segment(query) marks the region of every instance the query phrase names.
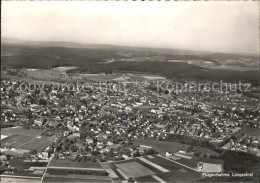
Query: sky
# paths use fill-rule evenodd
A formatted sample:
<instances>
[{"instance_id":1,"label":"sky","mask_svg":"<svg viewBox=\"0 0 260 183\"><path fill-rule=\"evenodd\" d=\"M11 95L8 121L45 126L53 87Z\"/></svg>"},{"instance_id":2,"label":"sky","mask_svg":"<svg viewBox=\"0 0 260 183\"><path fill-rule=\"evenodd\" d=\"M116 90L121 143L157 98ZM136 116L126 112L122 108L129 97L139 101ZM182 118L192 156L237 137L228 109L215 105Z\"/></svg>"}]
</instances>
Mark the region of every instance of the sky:
<instances>
[{"instance_id":1,"label":"sky","mask_svg":"<svg viewBox=\"0 0 260 183\"><path fill-rule=\"evenodd\" d=\"M259 2L230 2L226 1L216 2L211 1L205 2L179 2L133 2L89 1L58 1L54 2L48 1L2 1L1 22L1 37L13 38L30 41L64 41L94 44L104 44L151 47L181 49L199 51L252 53L258 54L259 50Z\"/></svg>"}]
</instances>

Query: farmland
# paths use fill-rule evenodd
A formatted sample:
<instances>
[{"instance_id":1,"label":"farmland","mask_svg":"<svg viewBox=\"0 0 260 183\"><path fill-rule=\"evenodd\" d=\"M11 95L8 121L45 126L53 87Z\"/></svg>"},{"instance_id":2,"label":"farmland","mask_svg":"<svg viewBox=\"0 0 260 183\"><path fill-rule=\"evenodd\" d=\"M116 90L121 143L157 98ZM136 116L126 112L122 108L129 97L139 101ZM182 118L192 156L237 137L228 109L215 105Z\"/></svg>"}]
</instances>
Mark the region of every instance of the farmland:
<instances>
[{"instance_id":1,"label":"farmland","mask_svg":"<svg viewBox=\"0 0 260 183\"><path fill-rule=\"evenodd\" d=\"M175 171L183 167L181 167L181 166L171 162L167 160L157 156L152 156L155 158L151 159L146 157L143 158L146 159L152 162L153 163L163 167L169 171Z\"/></svg>"},{"instance_id":2,"label":"farmland","mask_svg":"<svg viewBox=\"0 0 260 183\"><path fill-rule=\"evenodd\" d=\"M73 177L75 178L61 177L54 176L52 177L45 177L43 181L43 183L48 182L55 182L53 183L62 182L67 182L72 183L70 182L84 183L88 182L95 183L103 183L101 182L107 183L111 182L110 180L92 179L77 178Z\"/></svg>"},{"instance_id":3,"label":"farmland","mask_svg":"<svg viewBox=\"0 0 260 183\"><path fill-rule=\"evenodd\" d=\"M48 168L45 176L43 182L69 182L73 181L80 182L110 182L110 180L108 176L108 173L102 169L101 165L97 162L88 161L86 162L81 162L73 161L70 159L63 159L65 160L57 159L53 159L50 164ZM62 176L58 178L57 179L58 176Z\"/></svg>"},{"instance_id":4,"label":"farmland","mask_svg":"<svg viewBox=\"0 0 260 183\"><path fill-rule=\"evenodd\" d=\"M57 159L53 159L50 164L50 168L52 166L67 167L71 167L86 168L102 168L100 164L97 162L88 161L86 162L81 162L73 161L70 159L63 159L65 160Z\"/></svg>"},{"instance_id":5,"label":"farmland","mask_svg":"<svg viewBox=\"0 0 260 183\"><path fill-rule=\"evenodd\" d=\"M66 70L70 73L88 73L92 74L109 73L118 70L125 72L143 72L149 74L154 74L172 79L209 80L237 81L238 80L257 83L257 70L251 70L256 68L258 63L258 57L254 56L234 54L224 54L220 53L216 54L201 53L200 55L190 52L180 52L177 50L169 50L142 48L137 48L97 45L91 45L91 49L88 45L79 45L73 48L69 48L60 43L55 43L56 47L53 47L53 43L44 43L40 43L39 47L31 46L20 44L3 44L3 49L2 64L4 68L20 68L47 69L48 71L33 75L33 72L37 73L37 69L27 74L35 77L37 74L37 77L41 75L41 78L56 78L54 70L49 68L57 67L61 67L56 73L61 71L65 71L62 66L70 66L72 70ZM117 60L112 62L105 62L112 59ZM158 79L158 77L154 78L150 77L145 79ZM154 56L158 56L160 54L160 58L154 58ZM143 49L147 53L141 53ZM125 51L118 51L118 49L122 49ZM246 61L249 64L242 64ZM48 48L48 44L52 46ZM213 65L215 69L211 69Z\"/></svg>"},{"instance_id":6,"label":"farmland","mask_svg":"<svg viewBox=\"0 0 260 183\"><path fill-rule=\"evenodd\" d=\"M44 150L47 147L54 141L55 137L56 136L48 137L42 136L38 136L38 137L34 139L28 143L27 143L24 145L20 146L20 148L31 150L36 149L34 150L40 151Z\"/></svg>"},{"instance_id":7,"label":"farmland","mask_svg":"<svg viewBox=\"0 0 260 183\"><path fill-rule=\"evenodd\" d=\"M17 127L13 128L5 128L1 129L1 135L5 135L8 136L16 134L25 134L29 135L33 137L40 133L41 131L42 130L34 129L25 129L21 127Z\"/></svg>"},{"instance_id":8,"label":"farmland","mask_svg":"<svg viewBox=\"0 0 260 183\"><path fill-rule=\"evenodd\" d=\"M18 158L14 158L10 160L10 167L13 167L11 168L17 171L15 171L10 172L9 170L4 172L4 174L2 175L6 181L10 180L16 182L40 182L43 172L46 168L47 164L47 162L43 162L35 161L37 162L27 161L22 160L24 159Z\"/></svg>"},{"instance_id":9,"label":"farmland","mask_svg":"<svg viewBox=\"0 0 260 183\"><path fill-rule=\"evenodd\" d=\"M124 163L116 164L116 167L122 172L126 179L130 178L130 177L134 178L136 177L140 177L154 174L154 172L142 165L136 162L130 162L128 163Z\"/></svg>"},{"instance_id":10,"label":"farmland","mask_svg":"<svg viewBox=\"0 0 260 183\"><path fill-rule=\"evenodd\" d=\"M150 173L154 172L153 174L159 173L159 171L152 167L148 166L144 163L138 159L136 158L134 159L126 160L118 162L101 163L104 168L105 169L109 169L113 171L117 176L115 176L111 179L116 182L126 180L131 174L131 173L132 170L132 172L136 170L133 170L133 169L135 166L139 168L141 167L145 169L146 170L145 173L149 172ZM126 172L128 171L128 166L125 165L130 165L131 167L131 172ZM142 177L146 175L145 174L143 175L138 172L138 175ZM137 176L133 176L136 178L137 178ZM124 169L126 166L126 170ZM121 168L122 170L119 169Z\"/></svg>"},{"instance_id":11,"label":"farmland","mask_svg":"<svg viewBox=\"0 0 260 183\"><path fill-rule=\"evenodd\" d=\"M14 147L18 147L29 141L39 134L40 134L41 130L31 129L24 129L20 127L16 127L18 128L4 128L1 130L1 134L6 136L8 136L1 140L1 147L7 146Z\"/></svg>"},{"instance_id":12,"label":"farmland","mask_svg":"<svg viewBox=\"0 0 260 183\"><path fill-rule=\"evenodd\" d=\"M170 181L175 180L177 181L175 182L182 181L192 181L197 179L195 178L200 178L201 176L201 174L195 171L189 169L177 164L165 159L158 156L154 156L154 158L148 160L160 166L161 166L171 171L169 172L161 173L157 175L159 177L168 182L172 182ZM147 157L144 158L148 159ZM176 176L176 179L175 178Z\"/></svg>"},{"instance_id":13,"label":"farmland","mask_svg":"<svg viewBox=\"0 0 260 183\"><path fill-rule=\"evenodd\" d=\"M139 145L143 145L152 146L157 152L161 154L165 154L167 152L178 152L180 150L187 150L185 149L189 146L187 145L175 142L161 141L154 140L150 139L138 139L134 141L134 144Z\"/></svg>"},{"instance_id":14,"label":"farmland","mask_svg":"<svg viewBox=\"0 0 260 183\"><path fill-rule=\"evenodd\" d=\"M31 167L45 167L47 166L47 162L26 162L21 159L15 158L10 160L10 165L17 168L27 169Z\"/></svg>"},{"instance_id":15,"label":"farmland","mask_svg":"<svg viewBox=\"0 0 260 183\"><path fill-rule=\"evenodd\" d=\"M1 152L5 154L8 154L12 156L18 157L22 157L25 153L29 153L31 151L23 149L18 149L14 150L6 149L1 148Z\"/></svg>"},{"instance_id":16,"label":"farmland","mask_svg":"<svg viewBox=\"0 0 260 183\"><path fill-rule=\"evenodd\" d=\"M41 130L35 129L26 129L19 127L15 128L3 128L1 132L3 134L2 135L6 136L5 138L1 140L1 147L14 147L23 149L27 150L31 150L35 149L35 150L39 151L43 150L53 142L55 138L55 136L50 137L40 136Z\"/></svg>"},{"instance_id":17,"label":"farmland","mask_svg":"<svg viewBox=\"0 0 260 183\"><path fill-rule=\"evenodd\" d=\"M12 182L19 183L26 183L24 182L29 183L41 183L41 180L39 179L25 178L11 177L7 177L3 176L5 177L1 177L1 182L4 183L8 183Z\"/></svg>"},{"instance_id":18,"label":"farmland","mask_svg":"<svg viewBox=\"0 0 260 183\"><path fill-rule=\"evenodd\" d=\"M138 182L158 182L157 178L168 182L172 182L176 178L177 181L192 181L197 179L201 177L201 174L195 171L175 163L169 160L163 158L156 155L152 156L146 156L141 158L137 158L118 162L102 163L102 164L105 169L112 169L116 174L119 178L113 178L114 181L122 181L127 179L131 177ZM142 166L142 170L138 169ZM155 176L156 178L152 177Z\"/></svg>"},{"instance_id":19,"label":"farmland","mask_svg":"<svg viewBox=\"0 0 260 183\"><path fill-rule=\"evenodd\" d=\"M1 146L3 147L7 146L8 147L17 147L25 143L31 139L32 137L30 136L18 134L14 134L14 135L9 136L5 138L2 140L1 141Z\"/></svg>"},{"instance_id":20,"label":"farmland","mask_svg":"<svg viewBox=\"0 0 260 183\"><path fill-rule=\"evenodd\" d=\"M259 136L260 132L258 128L244 128L238 131L238 132L234 134L236 137L237 138L239 138L245 134L246 134L250 136Z\"/></svg>"},{"instance_id":21,"label":"farmland","mask_svg":"<svg viewBox=\"0 0 260 183\"><path fill-rule=\"evenodd\" d=\"M133 80L131 81L140 80L163 80L167 78L158 75L146 73L144 72L127 72L121 73L121 71L119 70L114 71L113 74L103 74L83 73L76 73L78 72L69 73L71 69L72 70L78 70L77 67L56 67L58 68L42 69L33 69L25 68L21 69L18 73L18 75L27 77L28 78L36 79L44 81L51 81L51 80L59 82L60 81L66 82L77 81L122 81ZM67 72L70 74L62 77L61 73L66 73Z\"/></svg>"}]
</instances>

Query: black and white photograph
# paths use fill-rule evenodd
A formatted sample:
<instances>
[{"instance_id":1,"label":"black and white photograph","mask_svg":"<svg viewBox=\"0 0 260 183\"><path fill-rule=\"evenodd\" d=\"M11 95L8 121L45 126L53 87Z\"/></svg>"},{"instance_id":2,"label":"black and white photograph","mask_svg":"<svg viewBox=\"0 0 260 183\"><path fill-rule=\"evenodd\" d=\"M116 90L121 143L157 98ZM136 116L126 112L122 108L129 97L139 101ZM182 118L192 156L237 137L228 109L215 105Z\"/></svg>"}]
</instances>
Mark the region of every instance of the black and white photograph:
<instances>
[{"instance_id":1,"label":"black and white photograph","mask_svg":"<svg viewBox=\"0 0 260 183\"><path fill-rule=\"evenodd\" d=\"M260 175L259 159L260 155L259 86L259 2L255 1L75 1L5 1L1 2L1 129L0 152L0 182L7 183L176 183L213 183L217 182L244 183L258 183Z\"/></svg>"}]
</instances>

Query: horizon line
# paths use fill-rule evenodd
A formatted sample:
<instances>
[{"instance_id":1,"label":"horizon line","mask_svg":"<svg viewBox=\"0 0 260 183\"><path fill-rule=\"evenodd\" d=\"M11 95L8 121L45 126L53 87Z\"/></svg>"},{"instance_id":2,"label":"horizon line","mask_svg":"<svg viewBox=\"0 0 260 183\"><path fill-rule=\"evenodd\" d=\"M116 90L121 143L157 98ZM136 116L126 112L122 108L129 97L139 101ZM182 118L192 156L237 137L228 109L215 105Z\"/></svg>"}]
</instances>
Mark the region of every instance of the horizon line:
<instances>
[{"instance_id":1,"label":"horizon line","mask_svg":"<svg viewBox=\"0 0 260 183\"><path fill-rule=\"evenodd\" d=\"M116 47L126 47L135 48L152 49L171 50L181 51L188 52L200 53L209 54L218 54L216 53L223 54L229 54L246 55L255 56L259 56L259 51L258 53L246 52L227 52L219 51L213 52L215 51L201 50L194 50L179 48L164 47L160 47L154 46L156 47L142 46L124 45L109 44L97 43L89 43L81 42L67 41L55 40L51 41L47 40L48 41L40 40L25 40L18 38L6 36L1 36L1 44L5 42L2 41L2 39L12 39L18 43L34 42L49 43L53 43L57 42L64 43L68 43L81 44L82 46L87 45L105 46ZM65 45L63 46L57 46L60 47L66 47ZM76 48L81 48L79 47L73 47ZM13 44L15 44L14 42Z\"/></svg>"}]
</instances>

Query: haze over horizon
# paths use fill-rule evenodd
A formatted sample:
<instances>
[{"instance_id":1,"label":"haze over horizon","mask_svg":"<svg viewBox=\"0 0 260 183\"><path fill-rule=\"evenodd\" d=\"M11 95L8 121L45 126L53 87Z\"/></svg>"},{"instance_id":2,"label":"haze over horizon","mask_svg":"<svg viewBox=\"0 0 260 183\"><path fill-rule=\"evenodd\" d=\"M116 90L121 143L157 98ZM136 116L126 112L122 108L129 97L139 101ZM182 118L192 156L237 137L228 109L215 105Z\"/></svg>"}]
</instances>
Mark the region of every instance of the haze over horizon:
<instances>
[{"instance_id":1,"label":"haze over horizon","mask_svg":"<svg viewBox=\"0 0 260 183\"><path fill-rule=\"evenodd\" d=\"M2 4L2 37L14 38L27 41L60 41L90 44L102 44L126 46L148 47L178 49L200 51L242 53L258 54L259 50L259 2L239 2L235 3L225 2L149 2L74 2L70 1L66 2L62 1L56 2L45 1L37 2L20 2L12 1L8 2L4 1Z\"/></svg>"}]
</instances>

